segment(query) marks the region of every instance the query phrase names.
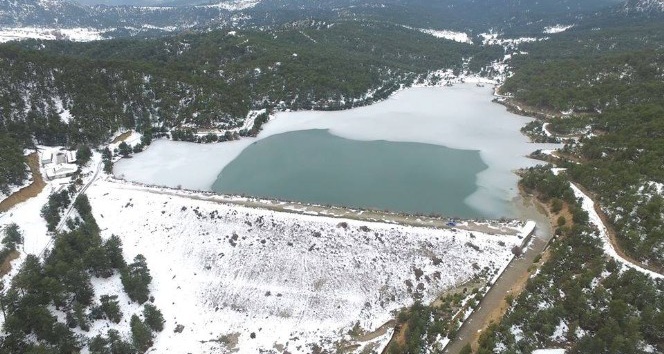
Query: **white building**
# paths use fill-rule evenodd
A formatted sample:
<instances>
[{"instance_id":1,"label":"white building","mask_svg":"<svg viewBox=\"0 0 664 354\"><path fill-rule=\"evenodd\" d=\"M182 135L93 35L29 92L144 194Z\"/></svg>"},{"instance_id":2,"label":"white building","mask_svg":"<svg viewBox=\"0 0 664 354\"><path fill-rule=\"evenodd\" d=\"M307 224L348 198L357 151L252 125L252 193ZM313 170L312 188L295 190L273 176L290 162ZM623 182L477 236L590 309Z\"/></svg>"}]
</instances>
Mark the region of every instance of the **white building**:
<instances>
[{"instance_id":1,"label":"white building","mask_svg":"<svg viewBox=\"0 0 664 354\"><path fill-rule=\"evenodd\" d=\"M44 169L46 179L50 180L69 177L76 173L78 166L74 164L77 160L76 155L76 151L70 150L65 150L61 148L47 148L41 151L41 156L40 160Z\"/></svg>"},{"instance_id":2,"label":"white building","mask_svg":"<svg viewBox=\"0 0 664 354\"><path fill-rule=\"evenodd\" d=\"M71 150L67 150L66 152L65 150L66 159L68 164L72 164L76 162L77 160L76 155L76 151Z\"/></svg>"},{"instance_id":3,"label":"white building","mask_svg":"<svg viewBox=\"0 0 664 354\"><path fill-rule=\"evenodd\" d=\"M46 177L49 181L50 180L61 178L71 177L77 170L78 166L71 164L58 164L58 165L51 167L45 169Z\"/></svg>"},{"instance_id":4,"label":"white building","mask_svg":"<svg viewBox=\"0 0 664 354\"><path fill-rule=\"evenodd\" d=\"M44 151L41 155L41 163L43 166L52 162L53 154L49 151Z\"/></svg>"}]
</instances>

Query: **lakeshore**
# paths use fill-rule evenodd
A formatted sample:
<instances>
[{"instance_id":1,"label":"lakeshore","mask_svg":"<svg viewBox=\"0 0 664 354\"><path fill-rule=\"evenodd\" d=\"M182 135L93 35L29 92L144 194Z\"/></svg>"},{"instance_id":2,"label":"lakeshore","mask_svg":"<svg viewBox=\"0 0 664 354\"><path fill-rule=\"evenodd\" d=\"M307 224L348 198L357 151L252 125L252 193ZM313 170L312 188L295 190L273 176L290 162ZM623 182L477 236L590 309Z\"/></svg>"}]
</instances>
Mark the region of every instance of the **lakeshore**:
<instances>
[{"instance_id":1,"label":"lakeshore","mask_svg":"<svg viewBox=\"0 0 664 354\"><path fill-rule=\"evenodd\" d=\"M452 87L424 87L405 89L386 100L373 105L344 111L327 112L309 111L279 113L268 122L257 138L246 138L236 141L213 144L199 144L159 140L153 143L146 151L117 163L114 171L116 176L134 182L207 191L222 184L225 170L232 162L245 166L250 165L256 157L243 154L254 144L271 138L279 140L284 133L319 129L346 140L336 142L333 149L343 148L345 142L376 142L428 144L452 149L453 156L464 151L476 151L486 167L480 171L459 168L462 163L447 159L430 160L428 156L414 155L402 161L419 159L452 171L459 172L459 177L470 187L464 194L448 200L453 205L437 210L438 214L483 218L518 217L512 201L518 194L516 186L518 178L512 171L534 165L537 161L525 157L535 150L554 147L550 144L531 144L519 129L531 119L508 113L505 108L492 102L493 93L491 88L484 88L469 84L463 84ZM357 205L397 211L414 211L399 207L399 199L413 203L413 196L393 194L394 188L387 184L381 186L382 174L376 173L375 177L368 177L364 183L377 184L375 193L385 194L390 204L380 205ZM287 162L292 156L288 149L307 149L295 142L281 150L265 149L275 160ZM441 185L428 170L422 170L424 177L431 175L431 182L421 183L402 177L397 183L419 183L422 190L441 189ZM283 195L277 193L284 183L275 183L271 190L264 190L263 197L298 200L298 194ZM378 171L364 170L361 161L345 167L350 181L355 174L371 174ZM325 204L353 206L353 199L339 200L312 198L303 201ZM306 177L295 174L283 180L295 186L307 183ZM254 165L254 174L273 175L275 170ZM322 163L320 174L332 173L335 166ZM334 189L344 187L324 182L321 188ZM407 176L409 170L405 166L402 173ZM241 190L233 190L234 194L242 194ZM443 193L438 198L447 201ZM461 211L455 214L455 205ZM403 145L394 145L397 150ZM224 193L222 188L214 190Z\"/></svg>"}]
</instances>

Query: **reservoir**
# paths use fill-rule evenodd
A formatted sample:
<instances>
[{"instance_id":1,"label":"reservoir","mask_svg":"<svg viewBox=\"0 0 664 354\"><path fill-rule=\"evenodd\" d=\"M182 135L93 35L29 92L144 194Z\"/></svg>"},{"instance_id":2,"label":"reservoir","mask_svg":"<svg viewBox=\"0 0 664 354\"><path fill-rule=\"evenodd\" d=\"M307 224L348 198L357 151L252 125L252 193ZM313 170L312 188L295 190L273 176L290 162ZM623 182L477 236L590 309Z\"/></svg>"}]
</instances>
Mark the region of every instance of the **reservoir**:
<instances>
[{"instance_id":1,"label":"reservoir","mask_svg":"<svg viewBox=\"0 0 664 354\"><path fill-rule=\"evenodd\" d=\"M463 84L452 87L431 87L406 89L381 102L369 106L342 111L314 111L280 112L267 124L257 138L245 138L238 141L213 144L201 144L157 140L144 152L118 162L113 173L118 177L137 182L183 188L341 206L386 209L393 211L479 218L518 217L518 212L513 200L518 196L516 169L535 165L537 161L526 158L533 150L553 148L551 144L532 144L519 130L532 119L510 113L501 105L492 102L492 89Z\"/></svg>"},{"instance_id":2,"label":"reservoir","mask_svg":"<svg viewBox=\"0 0 664 354\"><path fill-rule=\"evenodd\" d=\"M224 194L243 194L312 203L393 210L411 213L433 213L466 217L482 217L480 213L464 203L465 199L476 191L476 175L488 167L481 159L478 151L452 149L432 144L381 141L360 141L337 137L324 130L304 130L274 135L254 143L223 169L212 189Z\"/></svg>"}]
</instances>

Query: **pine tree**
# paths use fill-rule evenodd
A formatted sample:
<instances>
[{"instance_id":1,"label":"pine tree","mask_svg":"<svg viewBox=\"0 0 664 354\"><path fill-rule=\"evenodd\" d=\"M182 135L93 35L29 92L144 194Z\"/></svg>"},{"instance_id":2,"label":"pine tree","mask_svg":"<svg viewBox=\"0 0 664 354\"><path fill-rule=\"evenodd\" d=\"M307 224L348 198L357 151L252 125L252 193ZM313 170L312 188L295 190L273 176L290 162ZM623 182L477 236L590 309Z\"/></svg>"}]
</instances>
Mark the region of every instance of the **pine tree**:
<instances>
[{"instance_id":1,"label":"pine tree","mask_svg":"<svg viewBox=\"0 0 664 354\"><path fill-rule=\"evenodd\" d=\"M145 322L152 330L156 332L160 332L163 330L165 321L161 312L153 305L148 303L144 306L143 314Z\"/></svg>"},{"instance_id":2,"label":"pine tree","mask_svg":"<svg viewBox=\"0 0 664 354\"><path fill-rule=\"evenodd\" d=\"M122 317L122 313L119 305L119 301L117 300L118 296L116 295L108 296L110 295L102 295L100 298L101 305L99 306L109 320L115 323L119 323Z\"/></svg>"},{"instance_id":3,"label":"pine tree","mask_svg":"<svg viewBox=\"0 0 664 354\"><path fill-rule=\"evenodd\" d=\"M129 156L132 152L132 150L130 146L125 142L123 140L118 147L118 153L124 157L125 157Z\"/></svg>"},{"instance_id":4,"label":"pine tree","mask_svg":"<svg viewBox=\"0 0 664 354\"><path fill-rule=\"evenodd\" d=\"M122 251L122 242L118 236L112 235L104 244L104 248L107 256L109 260L111 267L117 269L121 269L126 266Z\"/></svg>"},{"instance_id":5,"label":"pine tree","mask_svg":"<svg viewBox=\"0 0 664 354\"><path fill-rule=\"evenodd\" d=\"M141 353L145 352L152 344L152 333L149 328L145 323L141 321L139 317L134 314L131 319L130 324L132 336L132 342L137 351Z\"/></svg>"},{"instance_id":6,"label":"pine tree","mask_svg":"<svg viewBox=\"0 0 664 354\"><path fill-rule=\"evenodd\" d=\"M92 152L89 146L87 145L80 145L77 150L76 155L77 163L81 166L83 166L87 164L90 160L92 156Z\"/></svg>"},{"instance_id":7,"label":"pine tree","mask_svg":"<svg viewBox=\"0 0 664 354\"><path fill-rule=\"evenodd\" d=\"M7 249L14 250L16 249L16 245L23 243L23 238L20 230L18 226L14 223L8 225L5 229L5 236L2 240L2 243Z\"/></svg>"},{"instance_id":8,"label":"pine tree","mask_svg":"<svg viewBox=\"0 0 664 354\"><path fill-rule=\"evenodd\" d=\"M125 291L132 301L135 301L142 304L147 301L150 293L148 287L152 279L148 269L145 257L140 254L134 258L134 262L128 265L122 272L122 281Z\"/></svg>"},{"instance_id":9,"label":"pine tree","mask_svg":"<svg viewBox=\"0 0 664 354\"><path fill-rule=\"evenodd\" d=\"M135 354L136 351L132 348L131 344L130 344L122 339L118 331L113 329L109 330L107 335L108 337L108 341L110 349L110 353L117 354Z\"/></svg>"}]
</instances>

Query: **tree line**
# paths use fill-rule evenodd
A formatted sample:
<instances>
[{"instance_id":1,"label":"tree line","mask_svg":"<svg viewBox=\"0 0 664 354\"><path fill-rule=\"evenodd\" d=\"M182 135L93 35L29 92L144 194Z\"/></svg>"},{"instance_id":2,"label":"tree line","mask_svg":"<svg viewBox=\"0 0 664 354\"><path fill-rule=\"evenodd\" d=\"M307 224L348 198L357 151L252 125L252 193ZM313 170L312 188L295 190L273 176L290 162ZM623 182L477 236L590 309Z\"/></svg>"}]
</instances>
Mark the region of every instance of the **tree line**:
<instances>
[{"instance_id":1,"label":"tree line","mask_svg":"<svg viewBox=\"0 0 664 354\"><path fill-rule=\"evenodd\" d=\"M155 333L163 330L164 319L160 311L152 303L149 287L152 278L144 256L138 254L129 265L124 259L120 238L114 235L103 241L86 195L81 194L73 203L80 217L68 221L68 231L54 235L53 247L41 258L35 255L28 255L19 271L10 282L10 287L0 293L0 305L5 319L0 340L0 351L9 353L46 352L68 353L81 351L85 348L95 353L143 353L151 346ZM143 304L141 314L122 314L117 294L102 294L97 301L90 277L106 279L119 274L125 292L131 301ZM107 321L119 323L122 318L131 315L130 338L124 338L115 330L89 338L85 335L96 321ZM4 243L14 246L21 242L20 228L12 226L6 229ZM83 335L76 334L73 330L78 328ZM56 316L57 311L65 316Z\"/></svg>"}]
</instances>

